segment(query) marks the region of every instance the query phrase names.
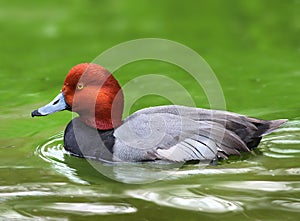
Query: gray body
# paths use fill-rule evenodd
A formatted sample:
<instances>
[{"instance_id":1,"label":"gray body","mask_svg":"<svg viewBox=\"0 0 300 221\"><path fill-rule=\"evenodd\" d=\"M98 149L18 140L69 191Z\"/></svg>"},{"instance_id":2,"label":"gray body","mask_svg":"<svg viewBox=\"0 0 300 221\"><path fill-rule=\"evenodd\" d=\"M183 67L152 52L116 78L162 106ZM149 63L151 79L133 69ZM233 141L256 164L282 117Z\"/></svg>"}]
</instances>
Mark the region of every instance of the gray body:
<instances>
[{"instance_id":1,"label":"gray body","mask_svg":"<svg viewBox=\"0 0 300 221\"><path fill-rule=\"evenodd\" d=\"M102 131L91 128L85 125L77 118L73 119L73 129L68 125L65 134L65 148L72 153L82 157L113 161L130 161L165 160L179 162L184 162L194 160L212 160L216 158L226 158L230 155L240 155L240 152L244 151L248 152L257 147L263 135L268 134L285 122L287 120L277 120L271 121L261 120L225 111L221 111L173 105L161 106L142 109L136 112L124 120L122 125L113 130Z\"/></svg>"}]
</instances>

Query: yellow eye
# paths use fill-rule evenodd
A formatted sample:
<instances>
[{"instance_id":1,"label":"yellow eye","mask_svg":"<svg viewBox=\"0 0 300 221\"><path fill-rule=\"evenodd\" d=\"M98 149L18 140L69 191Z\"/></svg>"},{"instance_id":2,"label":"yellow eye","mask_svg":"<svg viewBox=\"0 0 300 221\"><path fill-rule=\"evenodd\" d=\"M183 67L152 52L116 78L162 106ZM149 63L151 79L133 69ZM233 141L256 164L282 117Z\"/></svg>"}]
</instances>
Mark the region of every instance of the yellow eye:
<instances>
[{"instance_id":1,"label":"yellow eye","mask_svg":"<svg viewBox=\"0 0 300 221\"><path fill-rule=\"evenodd\" d=\"M77 85L77 89L81 90L82 88L83 90L84 85L82 83L78 83Z\"/></svg>"}]
</instances>

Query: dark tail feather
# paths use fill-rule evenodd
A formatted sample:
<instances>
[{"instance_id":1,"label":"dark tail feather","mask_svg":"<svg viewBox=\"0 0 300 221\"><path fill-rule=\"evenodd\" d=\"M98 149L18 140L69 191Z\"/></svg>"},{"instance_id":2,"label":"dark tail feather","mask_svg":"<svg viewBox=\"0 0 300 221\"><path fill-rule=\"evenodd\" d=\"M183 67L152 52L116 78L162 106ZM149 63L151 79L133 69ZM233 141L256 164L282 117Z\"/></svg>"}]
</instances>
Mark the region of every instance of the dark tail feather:
<instances>
[{"instance_id":1,"label":"dark tail feather","mask_svg":"<svg viewBox=\"0 0 300 221\"><path fill-rule=\"evenodd\" d=\"M256 127L257 127L257 131L254 133L250 139L248 137L247 141L245 140L247 147L251 150L255 149L257 147L261 140L263 136L268 134L272 132L278 128L284 123L288 120L285 119L282 119L278 120L264 121L260 120L260 122L253 122Z\"/></svg>"},{"instance_id":2,"label":"dark tail feather","mask_svg":"<svg viewBox=\"0 0 300 221\"><path fill-rule=\"evenodd\" d=\"M256 137L254 138L249 142L246 143L247 147L251 150L255 149L259 144L262 138L263 137Z\"/></svg>"},{"instance_id":3,"label":"dark tail feather","mask_svg":"<svg viewBox=\"0 0 300 221\"><path fill-rule=\"evenodd\" d=\"M283 124L289 120L286 119L278 119L280 120L275 120L269 121L268 129L260 136L262 136L266 135L270 133L278 128Z\"/></svg>"}]
</instances>

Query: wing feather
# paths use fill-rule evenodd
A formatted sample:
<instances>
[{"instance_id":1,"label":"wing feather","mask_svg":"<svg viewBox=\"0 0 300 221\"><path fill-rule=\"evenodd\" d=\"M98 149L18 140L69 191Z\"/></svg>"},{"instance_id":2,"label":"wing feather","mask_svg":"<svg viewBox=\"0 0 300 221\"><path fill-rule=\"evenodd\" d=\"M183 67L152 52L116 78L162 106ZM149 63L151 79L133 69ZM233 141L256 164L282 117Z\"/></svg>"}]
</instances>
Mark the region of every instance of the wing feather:
<instances>
[{"instance_id":1,"label":"wing feather","mask_svg":"<svg viewBox=\"0 0 300 221\"><path fill-rule=\"evenodd\" d=\"M241 151L250 151L250 148L257 146L263 134L279 126L282 121L264 121L225 111L218 111L172 105L147 108L138 111L124 120L123 124L115 130L114 135L117 138L114 146L114 154L115 160L132 161L163 159L174 161L203 160L211 160L217 157L227 158L230 154L239 155ZM273 122L274 128L269 128L270 122Z\"/></svg>"}]
</instances>

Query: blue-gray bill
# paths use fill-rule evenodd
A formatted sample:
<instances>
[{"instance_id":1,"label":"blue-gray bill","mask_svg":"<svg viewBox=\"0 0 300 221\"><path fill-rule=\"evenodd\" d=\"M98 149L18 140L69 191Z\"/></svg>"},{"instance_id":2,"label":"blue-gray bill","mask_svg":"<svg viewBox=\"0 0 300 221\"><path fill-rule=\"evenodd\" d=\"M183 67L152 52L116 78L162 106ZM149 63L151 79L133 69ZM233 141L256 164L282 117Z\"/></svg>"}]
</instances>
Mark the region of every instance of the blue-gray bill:
<instances>
[{"instance_id":1,"label":"blue-gray bill","mask_svg":"<svg viewBox=\"0 0 300 221\"><path fill-rule=\"evenodd\" d=\"M39 116L44 116L60 111L64 110L69 109L69 105L65 102L65 100L63 92L61 92L48 104L44 106L39 108L39 109L33 111L31 114L32 117Z\"/></svg>"}]
</instances>

